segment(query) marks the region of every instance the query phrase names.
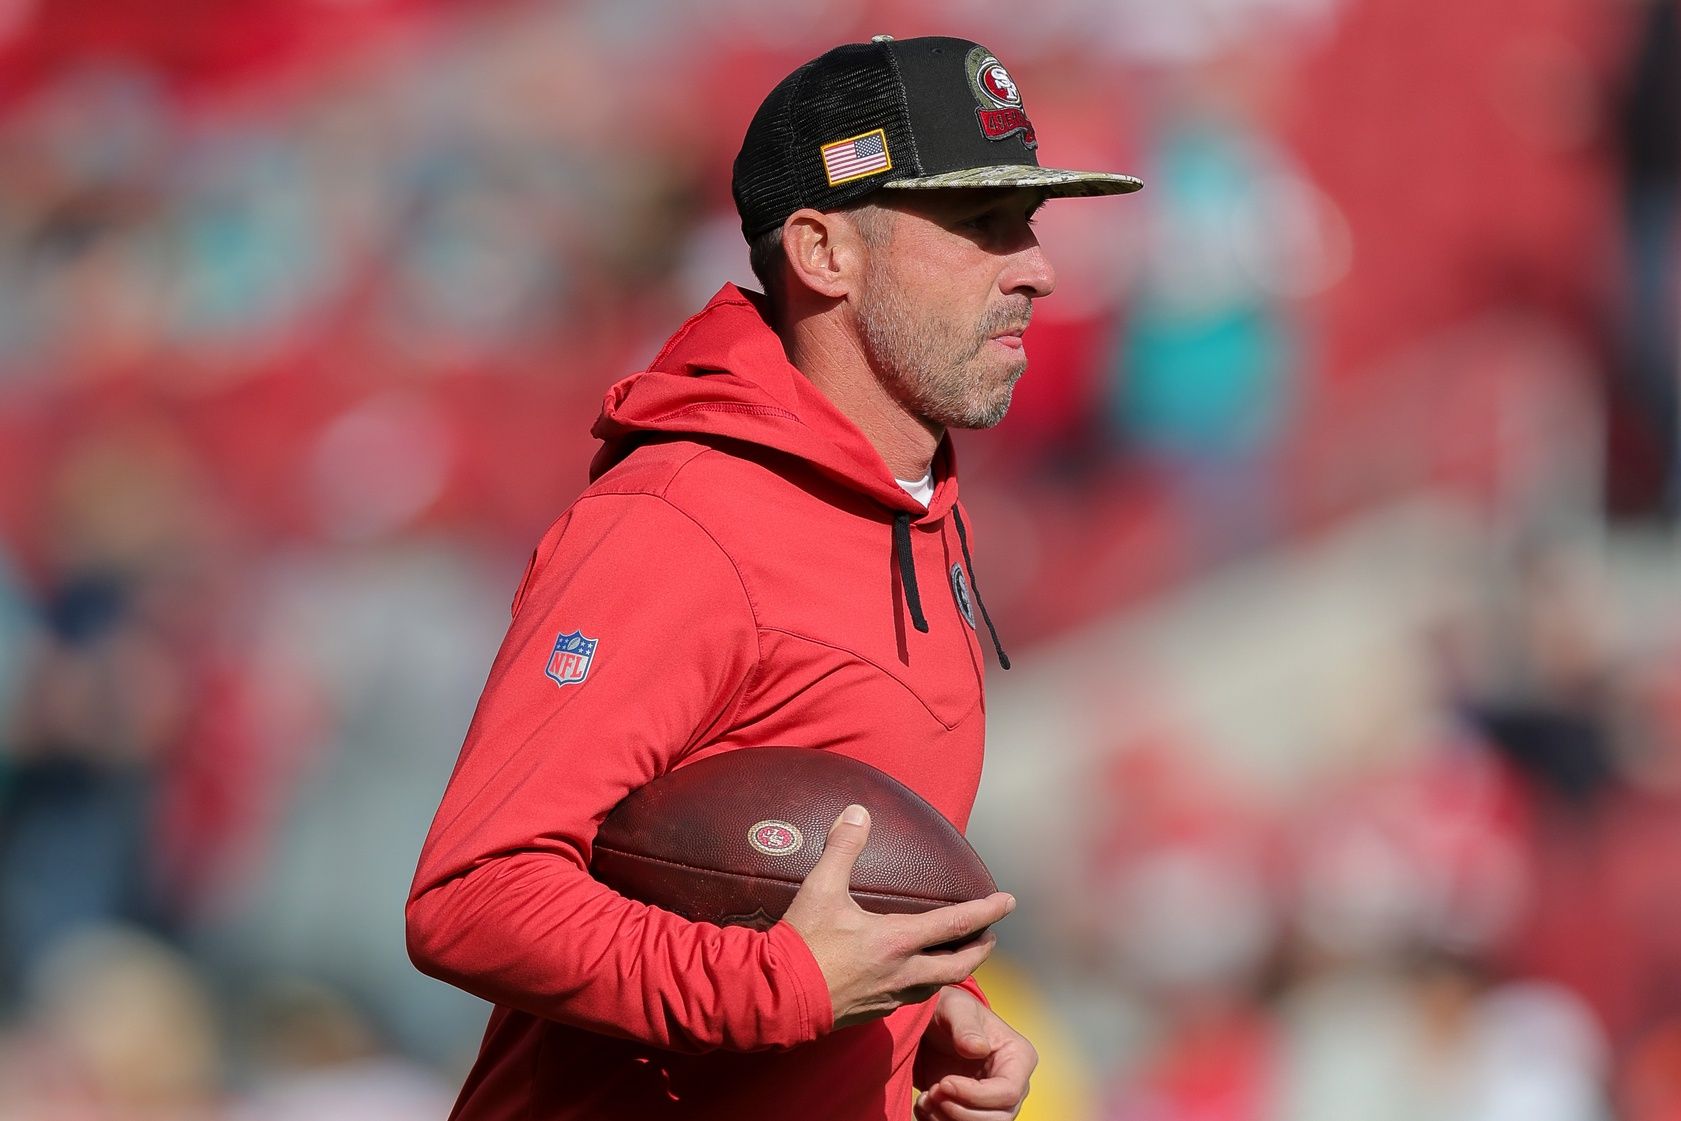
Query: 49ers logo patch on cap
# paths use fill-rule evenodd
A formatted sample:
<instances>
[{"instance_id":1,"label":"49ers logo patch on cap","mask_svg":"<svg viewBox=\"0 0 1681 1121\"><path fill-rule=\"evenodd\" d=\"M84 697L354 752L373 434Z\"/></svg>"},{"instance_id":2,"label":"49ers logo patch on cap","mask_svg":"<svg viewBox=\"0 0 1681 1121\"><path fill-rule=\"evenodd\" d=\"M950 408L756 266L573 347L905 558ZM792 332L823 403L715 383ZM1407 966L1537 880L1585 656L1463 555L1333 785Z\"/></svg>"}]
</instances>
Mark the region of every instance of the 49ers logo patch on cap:
<instances>
[{"instance_id":1,"label":"49ers logo patch on cap","mask_svg":"<svg viewBox=\"0 0 1681 1121\"><path fill-rule=\"evenodd\" d=\"M970 50L966 59L966 69L971 87L979 104L976 111L982 134L995 142L1020 133L1022 143L1029 149L1037 148L1036 134L1023 108L1019 90L1003 65L983 47L977 46Z\"/></svg>"}]
</instances>

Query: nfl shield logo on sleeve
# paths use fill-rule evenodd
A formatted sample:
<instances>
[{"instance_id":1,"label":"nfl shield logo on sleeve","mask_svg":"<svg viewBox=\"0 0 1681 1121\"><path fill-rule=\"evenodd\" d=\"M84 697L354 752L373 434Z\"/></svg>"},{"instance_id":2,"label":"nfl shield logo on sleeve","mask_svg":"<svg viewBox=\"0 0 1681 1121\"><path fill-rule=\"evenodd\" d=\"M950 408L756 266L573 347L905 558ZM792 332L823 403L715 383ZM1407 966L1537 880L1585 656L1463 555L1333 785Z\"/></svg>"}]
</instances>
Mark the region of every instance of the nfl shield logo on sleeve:
<instances>
[{"instance_id":1,"label":"nfl shield logo on sleeve","mask_svg":"<svg viewBox=\"0 0 1681 1121\"><path fill-rule=\"evenodd\" d=\"M579 630L558 636L545 670L546 675L559 686L584 682L589 671L598 640L583 636Z\"/></svg>"}]
</instances>

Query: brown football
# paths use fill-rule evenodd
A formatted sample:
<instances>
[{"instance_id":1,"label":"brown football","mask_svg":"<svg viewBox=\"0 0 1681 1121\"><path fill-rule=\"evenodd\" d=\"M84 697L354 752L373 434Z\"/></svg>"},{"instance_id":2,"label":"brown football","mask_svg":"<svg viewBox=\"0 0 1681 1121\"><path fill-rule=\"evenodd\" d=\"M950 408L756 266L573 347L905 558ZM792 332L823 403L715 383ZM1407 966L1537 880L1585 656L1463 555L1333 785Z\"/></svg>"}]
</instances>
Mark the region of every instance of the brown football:
<instances>
[{"instance_id":1,"label":"brown football","mask_svg":"<svg viewBox=\"0 0 1681 1121\"><path fill-rule=\"evenodd\" d=\"M854 867L850 891L861 908L878 913L917 913L986 896L997 890L992 875L959 830L933 806L885 772L846 756L814 748L769 747L732 750L677 769L632 792L604 819L595 841L591 868L597 879L625 895L696 921L767 928L779 920L823 850L829 828L847 804L859 803L871 812L871 834Z\"/></svg>"}]
</instances>

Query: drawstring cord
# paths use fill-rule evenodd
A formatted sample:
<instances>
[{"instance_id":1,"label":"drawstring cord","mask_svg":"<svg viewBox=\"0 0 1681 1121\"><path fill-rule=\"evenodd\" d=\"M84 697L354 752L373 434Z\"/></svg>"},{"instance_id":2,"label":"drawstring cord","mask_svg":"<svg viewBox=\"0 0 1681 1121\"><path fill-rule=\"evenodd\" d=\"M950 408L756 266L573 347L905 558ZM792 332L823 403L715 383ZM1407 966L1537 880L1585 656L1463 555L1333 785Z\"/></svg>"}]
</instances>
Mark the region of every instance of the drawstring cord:
<instances>
[{"instance_id":1,"label":"drawstring cord","mask_svg":"<svg viewBox=\"0 0 1681 1121\"><path fill-rule=\"evenodd\" d=\"M910 513L903 511L895 512L893 524L894 548L905 602L913 624L919 632L928 633L929 625L923 613L915 570L910 533ZM985 622L1001 668L1007 670L1011 668L1011 662L1000 642L996 628L982 599L967 539L966 527L954 506L952 514L959 539L973 597Z\"/></svg>"},{"instance_id":2,"label":"drawstring cord","mask_svg":"<svg viewBox=\"0 0 1681 1121\"><path fill-rule=\"evenodd\" d=\"M910 513L902 511L895 513L893 528L894 547L900 573L904 598L914 626L919 632L928 633L929 625L922 611L919 591L915 572L910 535Z\"/></svg>"},{"instance_id":3,"label":"drawstring cord","mask_svg":"<svg viewBox=\"0 0 1681 1121\"><path fill-rule=\"evenodd\" d=\"M978 584L978 578L970 554L965 527L962 518L954 505L952 512L970 582L972 593L990 634L1001 668L1007 670L1011 668L1011 662L1001 645L996 628L985 606Z\"/></svg>"}]
</instances>

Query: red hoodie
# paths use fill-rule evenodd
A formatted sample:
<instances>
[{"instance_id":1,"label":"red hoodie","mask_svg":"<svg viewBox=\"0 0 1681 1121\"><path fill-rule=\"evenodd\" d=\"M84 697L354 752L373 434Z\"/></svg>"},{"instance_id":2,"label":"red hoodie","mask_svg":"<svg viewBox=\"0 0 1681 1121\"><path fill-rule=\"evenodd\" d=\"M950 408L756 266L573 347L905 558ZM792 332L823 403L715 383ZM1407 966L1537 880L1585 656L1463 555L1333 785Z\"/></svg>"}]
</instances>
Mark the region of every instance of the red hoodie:
<instances>
[{"instance_id":1,"label":"red hoodie","mask_svg":"<svg viewBox=\"0 0 1681 1121\"><path fill-rule=\"evenodd\" d=\"M834 1032L826 982L800 935L786 922L764 931L699 924L621 897L587 875L596 826L623 796L667 771L720 752L783 744L843 753L888 771L964 828L981 774L984 727L983 659L959 573L967 573L950 444L941 442L930 509L908 496L861 431L791 365L754 301L729 285L668 341L651 368L612 387L593 433L603 441L587 489L544 535L515 598L512 619L421 856L407 911L410 954L422 970L495 1003L481 1051L452 1117L465 1121L797 1117L805 1121L867 1121L908 1118L914 1058L934 1002L911 1006L873 1023Z\"/></svg>"}]
</instances>

